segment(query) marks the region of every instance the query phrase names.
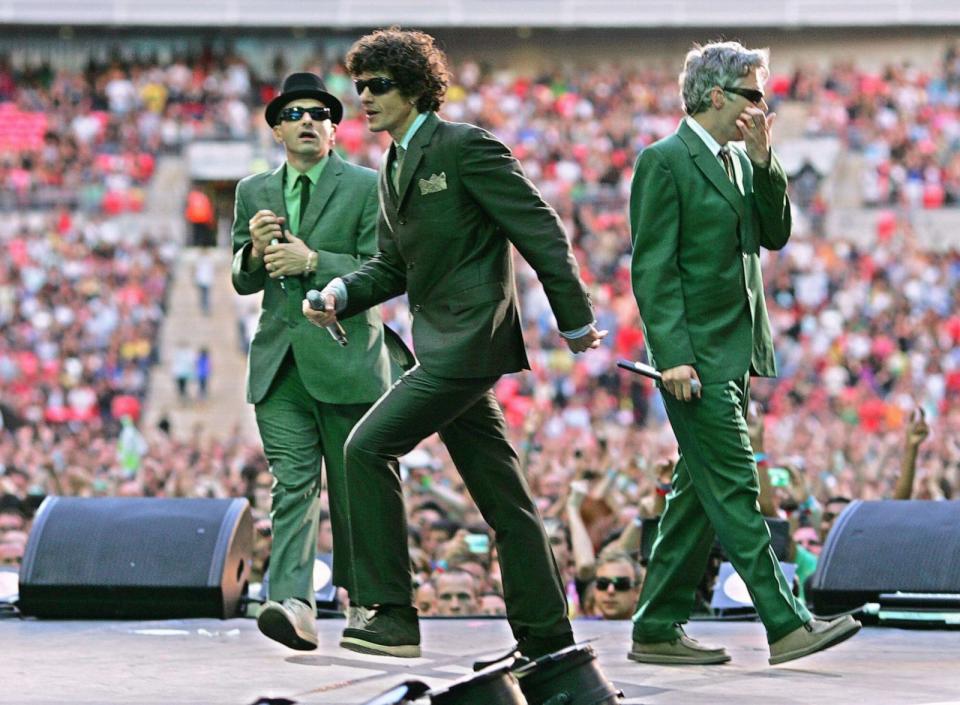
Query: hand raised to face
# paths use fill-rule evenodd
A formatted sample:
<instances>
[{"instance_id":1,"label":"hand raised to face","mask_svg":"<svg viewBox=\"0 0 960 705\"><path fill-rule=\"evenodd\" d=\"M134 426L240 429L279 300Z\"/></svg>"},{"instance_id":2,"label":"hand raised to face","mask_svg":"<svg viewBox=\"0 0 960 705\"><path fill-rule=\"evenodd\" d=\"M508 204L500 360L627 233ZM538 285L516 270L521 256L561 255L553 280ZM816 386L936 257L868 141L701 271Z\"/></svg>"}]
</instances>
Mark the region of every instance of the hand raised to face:
<instances>
[{"instance_id":1,"label":"hand raised to face","mask_svg":"<svg viewBox=\"0 0 960 705\"><path fill-rule=\"evenodd\" d=\"M752 162L762 167L768 166L770 149L772 142L772 127L777 113L767 114L760 108L755 105L747 105L741 113L736 122L738 128L745 143L747 153Z\"/></svg>"}]
</instances>

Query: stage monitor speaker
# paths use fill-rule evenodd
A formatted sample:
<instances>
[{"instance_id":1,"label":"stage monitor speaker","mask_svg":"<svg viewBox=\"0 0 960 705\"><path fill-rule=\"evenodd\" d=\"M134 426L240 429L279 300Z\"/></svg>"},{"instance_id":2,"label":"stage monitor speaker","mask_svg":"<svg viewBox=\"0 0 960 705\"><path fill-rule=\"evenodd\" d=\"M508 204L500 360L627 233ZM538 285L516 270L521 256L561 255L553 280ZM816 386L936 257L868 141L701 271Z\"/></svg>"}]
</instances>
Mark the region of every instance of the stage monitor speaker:
<instances>
[{"instance_id":1,"label":"stage monitor speaker","mask_svg":"<svg viewBox=\"0 0 960 705\"><path fill-rule=\"evenodd\" d=\"M249 576L252 560L253 524L247 499L88 498L47 497L39 509L30 534L20 574L18 607L23 614L57 618L129 618L138 619L236 616Z\"/></svg>"},{"instance_id":2,"label":"stage monitor speaker","mask_svg":"<svg viewBox=\"0 0 960 705\"><path fill-rule=\"evenodd\" d=\"M877 602L881 593L905 592L927 594L934 598L939 594L960 592L960 501L930 501L910 500L858 501L851 502L837 519L827 539L811 582L810 593L816 612L830 614L853 609L867 602Z\"/></svg>"},{"instance_id":3,"label":"stage monitor speaker","mask_svg":"<svg viewBox=\"0 0 960 705\"><path fill-rule=\"evenodd\" d=\"M771 536L771 545L778 560L783 561L789 560L789 547L790 541L789 524L787 520L776 518L764 517ZM658 533L659 517L642 519L641 538L641 561L645 566L648 562ZM726 560L725 554L718 540L716 540L713 551L717 555Z\"/></svg>"}]
</instances>

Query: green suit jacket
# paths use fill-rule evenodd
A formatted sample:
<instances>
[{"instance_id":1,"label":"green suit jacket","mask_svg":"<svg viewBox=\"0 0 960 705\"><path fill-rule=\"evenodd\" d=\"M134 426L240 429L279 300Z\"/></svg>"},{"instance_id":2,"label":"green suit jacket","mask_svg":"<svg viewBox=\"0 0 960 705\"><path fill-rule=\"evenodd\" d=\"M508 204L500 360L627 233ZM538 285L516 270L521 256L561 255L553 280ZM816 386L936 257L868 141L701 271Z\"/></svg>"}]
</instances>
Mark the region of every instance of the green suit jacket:
<instances>
[{"instance_id":1,"label":"green suit jacket","mask_svg":"<svg viewBox=\"0 0 960 705\"><path fill-rule=\"evenodd\" d=\"M309 394L321 402L344 404L373 402L388 389L391 378L390 356L384 343L385 331L378 308L343 323L350 345L340 347L325 330L312 325L302 314L301 302L309 288L320 288L331 279L356 269L376 252L376 223L377 199L375 171L346 162L332 152L302 220L298 236L312 249L318 251L317 270L310 275L286 278L284 285L268 276L264 267L245 272L244 263L251 247L248 221L261 208L285 216L283 189L284 166L245 178L237 185L234 217L232 282L237 293L245 295L263 291L262 307L256 332L250 344L246 397L250 403L259 403L265 396L288 350L292 347L299 374ZM389 344L403 346L394 334Z\"/></svg>"},{"instance_id":2,"label":"green suit jacket","mask_svg":"<svg viewBox=\"0 0 960 705\"><path fill-rule=\"evenodd\" d=\"M347 289L347 307L340 315L344 318L406 291L413 316L413 339L417 356L424 369L438 376L454 378L491 377L527 368L510 248L511 242L536 272L546 292L560 330L575 330L594 321L590 300L580 280L578 267L558 216L524 174L508 148L484 130L472 125L446 122L431 113L410 142L399 178L399 193L395 192L387 176L394 157L394 146L384 155L379 174L379 253L356 272L342 279Z\"/></svg>"},{"instance_id":3,"label":"green suit jacket","mask_svg":"<svg viewBox=\"0 0 960 705\"><path fill-rule=\"evenodd\" d=\"M655 367L667 369L686 364L695 368L703 384L739 379L748 371L757 376L776 376L776 366L762 282L758 248L780 249L790 236L791 222L786 175L772 151L769 169L756 168L740 148L730 145L739 179L746 194L742 196L727 176L722 164L684 121L675 133L644 149L637 159L631 192L630 215L633 241L632 284L644 326L648 349Z\"/></svg>"}]
</instances>

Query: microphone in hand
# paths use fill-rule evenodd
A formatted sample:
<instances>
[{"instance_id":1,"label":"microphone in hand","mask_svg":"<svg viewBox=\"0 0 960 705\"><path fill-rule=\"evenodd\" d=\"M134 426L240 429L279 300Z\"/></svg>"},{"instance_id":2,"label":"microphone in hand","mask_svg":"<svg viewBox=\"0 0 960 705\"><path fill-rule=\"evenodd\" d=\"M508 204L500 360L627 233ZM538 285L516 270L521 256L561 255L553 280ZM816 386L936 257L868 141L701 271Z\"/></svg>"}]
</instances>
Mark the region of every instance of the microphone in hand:
<instances>
[{"instance_id":1,"label":"microphone in hand","mask_svg":"<svg viewBox=\"0 0 960 705\"><path fill-rule=\"evenodd\" d=\"M336 320L325 328L339 345L344 347L348 345L348 342L345 331L339 321ZM306 298L310 308L316 311L323 311L325 307L325 302L321 292L315 289L311 289L306 294Z\"/></svg>"}]
</instances>

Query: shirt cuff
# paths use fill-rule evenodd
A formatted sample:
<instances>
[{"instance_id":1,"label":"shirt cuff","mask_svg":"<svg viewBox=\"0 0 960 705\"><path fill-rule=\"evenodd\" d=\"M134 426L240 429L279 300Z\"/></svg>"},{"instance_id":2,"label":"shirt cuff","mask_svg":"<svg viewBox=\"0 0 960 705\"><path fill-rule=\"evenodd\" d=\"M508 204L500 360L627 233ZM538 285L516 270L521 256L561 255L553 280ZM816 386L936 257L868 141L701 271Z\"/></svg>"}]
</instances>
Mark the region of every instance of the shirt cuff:
<instances>
[{"instance_id":1,"label":"shirt cuff","mask_svg":"<svg viewBox=\"0 0 960 705\"><path fill-rule=\"evenodd\" d=\"M330 293L334 295L335 299L335 313L341 313L347 306L347 289L342 279L338 277L333 279L326 285L321 293L323 295Z\"/></svg>"},{"instance_id":2,"label":"shirt cuff","mask_svg":"<svg viewBox=\"0 0 960 705\"><path fill-rule=\"evenodd\" d=\"M591 322L591 323L572 331L560 331L561 336L567 339L576 339L582 337L588 333L595 322Z\"/></svg>"}]
</instances>

